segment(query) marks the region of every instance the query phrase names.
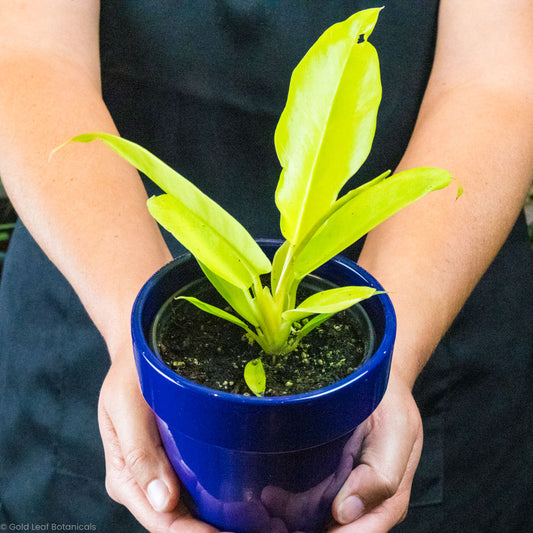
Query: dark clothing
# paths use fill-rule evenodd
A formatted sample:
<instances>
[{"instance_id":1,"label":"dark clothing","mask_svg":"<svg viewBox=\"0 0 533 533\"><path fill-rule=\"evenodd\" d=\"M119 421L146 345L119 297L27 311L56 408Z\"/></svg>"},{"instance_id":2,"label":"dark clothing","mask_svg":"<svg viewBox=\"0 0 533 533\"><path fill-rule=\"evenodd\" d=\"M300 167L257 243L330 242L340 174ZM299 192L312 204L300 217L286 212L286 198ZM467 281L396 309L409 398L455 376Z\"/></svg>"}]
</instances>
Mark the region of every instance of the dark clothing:
<instances>
[{"instance_id":1,"label":"dark clothing","mask_svg":"<svg viewBox=\"0 0 533 533\"><path fill-rule=\"evenodd\" d=\"M267 2L253 1L158 2L105 0L102 4L101 41L104 97L122 135L146 147L197 184L245 225L255 237L279 237L279 221L273 197L280 170L273 144L274 129L285 102L291 71L323 30L360 9L385 5L370 40L379 52L384 92L372 154L349 187L396 167L409 140L430 71L436 34L438 1ZM522 218L417 381L414 393L424 420L425 440L421 463L416 475L408 518L396 531L421 532L526 532L533 519L527 485L531 469L529 412L532 406L533 308L533 263ZM104 488L104 462L96 416L98 393L109 364L104 343L68 284L19 223L5 265L0 298L0 523L90 524L103 533L143 531L125 509L109 500ZM172 241L171 247L176 254L181 247Z\"/></svg>"}]
</instances>

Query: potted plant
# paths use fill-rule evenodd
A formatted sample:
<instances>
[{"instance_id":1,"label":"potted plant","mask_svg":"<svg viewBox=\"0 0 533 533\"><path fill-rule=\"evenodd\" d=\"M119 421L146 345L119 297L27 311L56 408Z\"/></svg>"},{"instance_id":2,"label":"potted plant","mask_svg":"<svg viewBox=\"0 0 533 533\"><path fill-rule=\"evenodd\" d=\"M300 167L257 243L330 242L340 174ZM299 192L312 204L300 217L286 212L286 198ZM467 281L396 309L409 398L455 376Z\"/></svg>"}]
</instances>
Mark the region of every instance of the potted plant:
<instances>
[{"instance_id":1,"label":"potted plant","mask_svg":"<svg viewBox=\"0 0 533 533\"><path fill-rule=\"evenodd\" d=\"M153 276L140 291L132 312L132 331L136 361L144 397L156 415L165 449L183 484L188 505L195 515L223 529L245 533L272 531L319 531L329 521L331 502L357 460L361 436L356 429L378 405L386 389L395 333L395 318L391 302L377 281L354 263L336 255L382 221L426 193L448 186L452 179L446 171L429 168L408 170L391 176L389 171L340 197L340 190L366 159L371 148L381 94L377 50L367 41L376 23L380 9L368 9L328 29L311 48L294 71L285 108L276 129L275 146L283 169L276 193L276 203L280 211L283 242L255 241L235 219L178 173L143 148L127 140L103 133L83 134L71 140L84 142L100 139L158 184L165 194L148 199L149 212L195 256L176 259ZM227 392L195 383L170 369L158 354L157 326L162 310L177 298L190 310L199 308L231 328L242 328L243 340L234 346L236 355L251 343L259 350L240 369L251 394ZM359 368L320 389L280 396L267 396L269 369L291 360L303 339L327 325L330 317L357 304L366 334L375 336L375 346ZM225 309L183 290L204 274L229 307ZM300 299L297 294L310 275L325 279L334 285Z\"/></svg>"},{"instance_id":2,"label":"potted plant","mask_svg":"<svg viewBox=\"0 0 533 533\"><path fill-rule=\"evenodd\" d=\"M134 306L132 317L132 331L137 365L144 397L156 415L165 449L186 490L184 496L189 509L197 516L221 529L239 533L290 532L319 532L331 518L331 502L355 465L362 436L355 430L376 408L385 392L391 360L396 325L394 312L389 298L384 292L362 303L372 324L376 338L376 346L367 361L349 376L327 387L301 394L273 397L247 396L211 389L188 380L173 372L158 356L153 344L153 327L162 307L182 288L197 280L202 273L197 263L188 256L181 256L158 271L141 290ZM356 284L382 290L376 280L351 261L338 256L319 268L316 274L340 286ZM280 245L275 241L264 241L260 244L271 258Z\"/></svg>"}]
</instances>

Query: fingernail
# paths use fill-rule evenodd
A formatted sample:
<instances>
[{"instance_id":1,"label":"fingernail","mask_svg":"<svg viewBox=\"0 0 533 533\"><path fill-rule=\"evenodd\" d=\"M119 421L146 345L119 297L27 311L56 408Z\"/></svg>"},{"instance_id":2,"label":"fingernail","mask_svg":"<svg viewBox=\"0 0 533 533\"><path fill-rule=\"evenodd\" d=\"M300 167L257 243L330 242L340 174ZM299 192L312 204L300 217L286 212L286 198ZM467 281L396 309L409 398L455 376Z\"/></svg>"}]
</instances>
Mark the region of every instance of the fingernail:
<instances>
[{"instance_id":1,"label":"fingernail","mask_svg":"<svg viewBox=\"0 0 533 533\"><path fill-rule=\"evenodd\" d=\"M351 523L363 514L364 508L363 502L359 498L355 496L350 496L344 500L340 507L338 515L339 521L343 524Z\"/></svg>"},{"instance_id":2,"label":"fingernail","mask_svg":"<svg viewBox=\"0 0 533 533\"><path fill-rule=\"evenodd\" d=\"M170 495L167 487L165 483L158 479L154 479L156 480L151 481L147 487L147 495L148 499L154 510L159 512L163 511L166 507L169 500Z\"/></svg>"}]
</instances>

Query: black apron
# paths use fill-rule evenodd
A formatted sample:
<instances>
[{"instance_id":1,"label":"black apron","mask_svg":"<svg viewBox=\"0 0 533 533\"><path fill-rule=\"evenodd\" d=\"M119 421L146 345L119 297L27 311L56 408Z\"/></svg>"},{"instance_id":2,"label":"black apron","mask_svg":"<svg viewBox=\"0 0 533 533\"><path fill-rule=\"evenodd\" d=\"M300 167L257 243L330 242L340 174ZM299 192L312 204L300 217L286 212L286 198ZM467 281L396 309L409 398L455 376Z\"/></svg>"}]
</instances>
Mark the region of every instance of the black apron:
<instances>
[{"instance_id":1,"label":"black apron","mask_svg":"<svg viewBox=\"0 0 533 533\"><path fill-rule=\"evenodd\" d=\"M373 151L350 188L397 166L409 140L430 71L436 34L438 1L346 1L342 2L250 1L188 1L172 2L107 0L102 2L101 31L103 95L122 135L145 146L198 185L240 220L255 237L279 237L279 216L274 205L274 192L280 170L272 137L285 102L291 71L313 42L329 26L364 8L385 5L371 40L379 52L384 90ZM533 521L527 479L532 457L527 445L532 432L526 421L532 405L533 305L533 265L522 218L417 381L414 392L424 420L424 448L414 484L408 517L395 531L422 532L524 532ZM105 345L68 283L37 246L20 222L11 241L0 290L0 523L36 523L84 524L99 532L144 531L123 507L112 502L105 493L103 452L97 425L97 399L109 363ZM174 254L182 247L169 239ZM357 255L357 246L346 253ZM155 188L146 182L150 195Z\"/></svg>"}]
</instances>

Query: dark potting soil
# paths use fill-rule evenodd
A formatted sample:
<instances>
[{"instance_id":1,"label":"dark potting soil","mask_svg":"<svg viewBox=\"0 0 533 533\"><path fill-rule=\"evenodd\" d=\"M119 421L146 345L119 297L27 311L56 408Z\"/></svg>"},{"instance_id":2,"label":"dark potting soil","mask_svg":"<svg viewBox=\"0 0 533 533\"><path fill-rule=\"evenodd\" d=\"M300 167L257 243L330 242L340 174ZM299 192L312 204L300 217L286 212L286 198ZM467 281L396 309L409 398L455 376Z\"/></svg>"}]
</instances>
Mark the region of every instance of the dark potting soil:
<instances>
[{"instance_id":1,"label":"dark potting soil","mask_svg":"<svg viewBox=\"0 0 533 533\"><path fill-rule=\"evenodd\" d=\"M274 362L271 356L265 355L257 344L250 344L241 328L213 315L203 312L189 302L172 298L167 303L156 322L153 334L157 351L167 366L180 375L201 385L227 392L252 395L243 378L245 364L260 356L266 372L267 382L266 396L280 396L307 392L327 386L346 377L361 365L372 346L369 331L369 323L363 312L345 311L336 314L306 336L295 350L284 356L278 356ZM194 295L228 311L233 312L220 296L209 285L200 292L195 291ZM300 290L302 300L313 292L303 286Z\"/></svg>"}]
</instances>

